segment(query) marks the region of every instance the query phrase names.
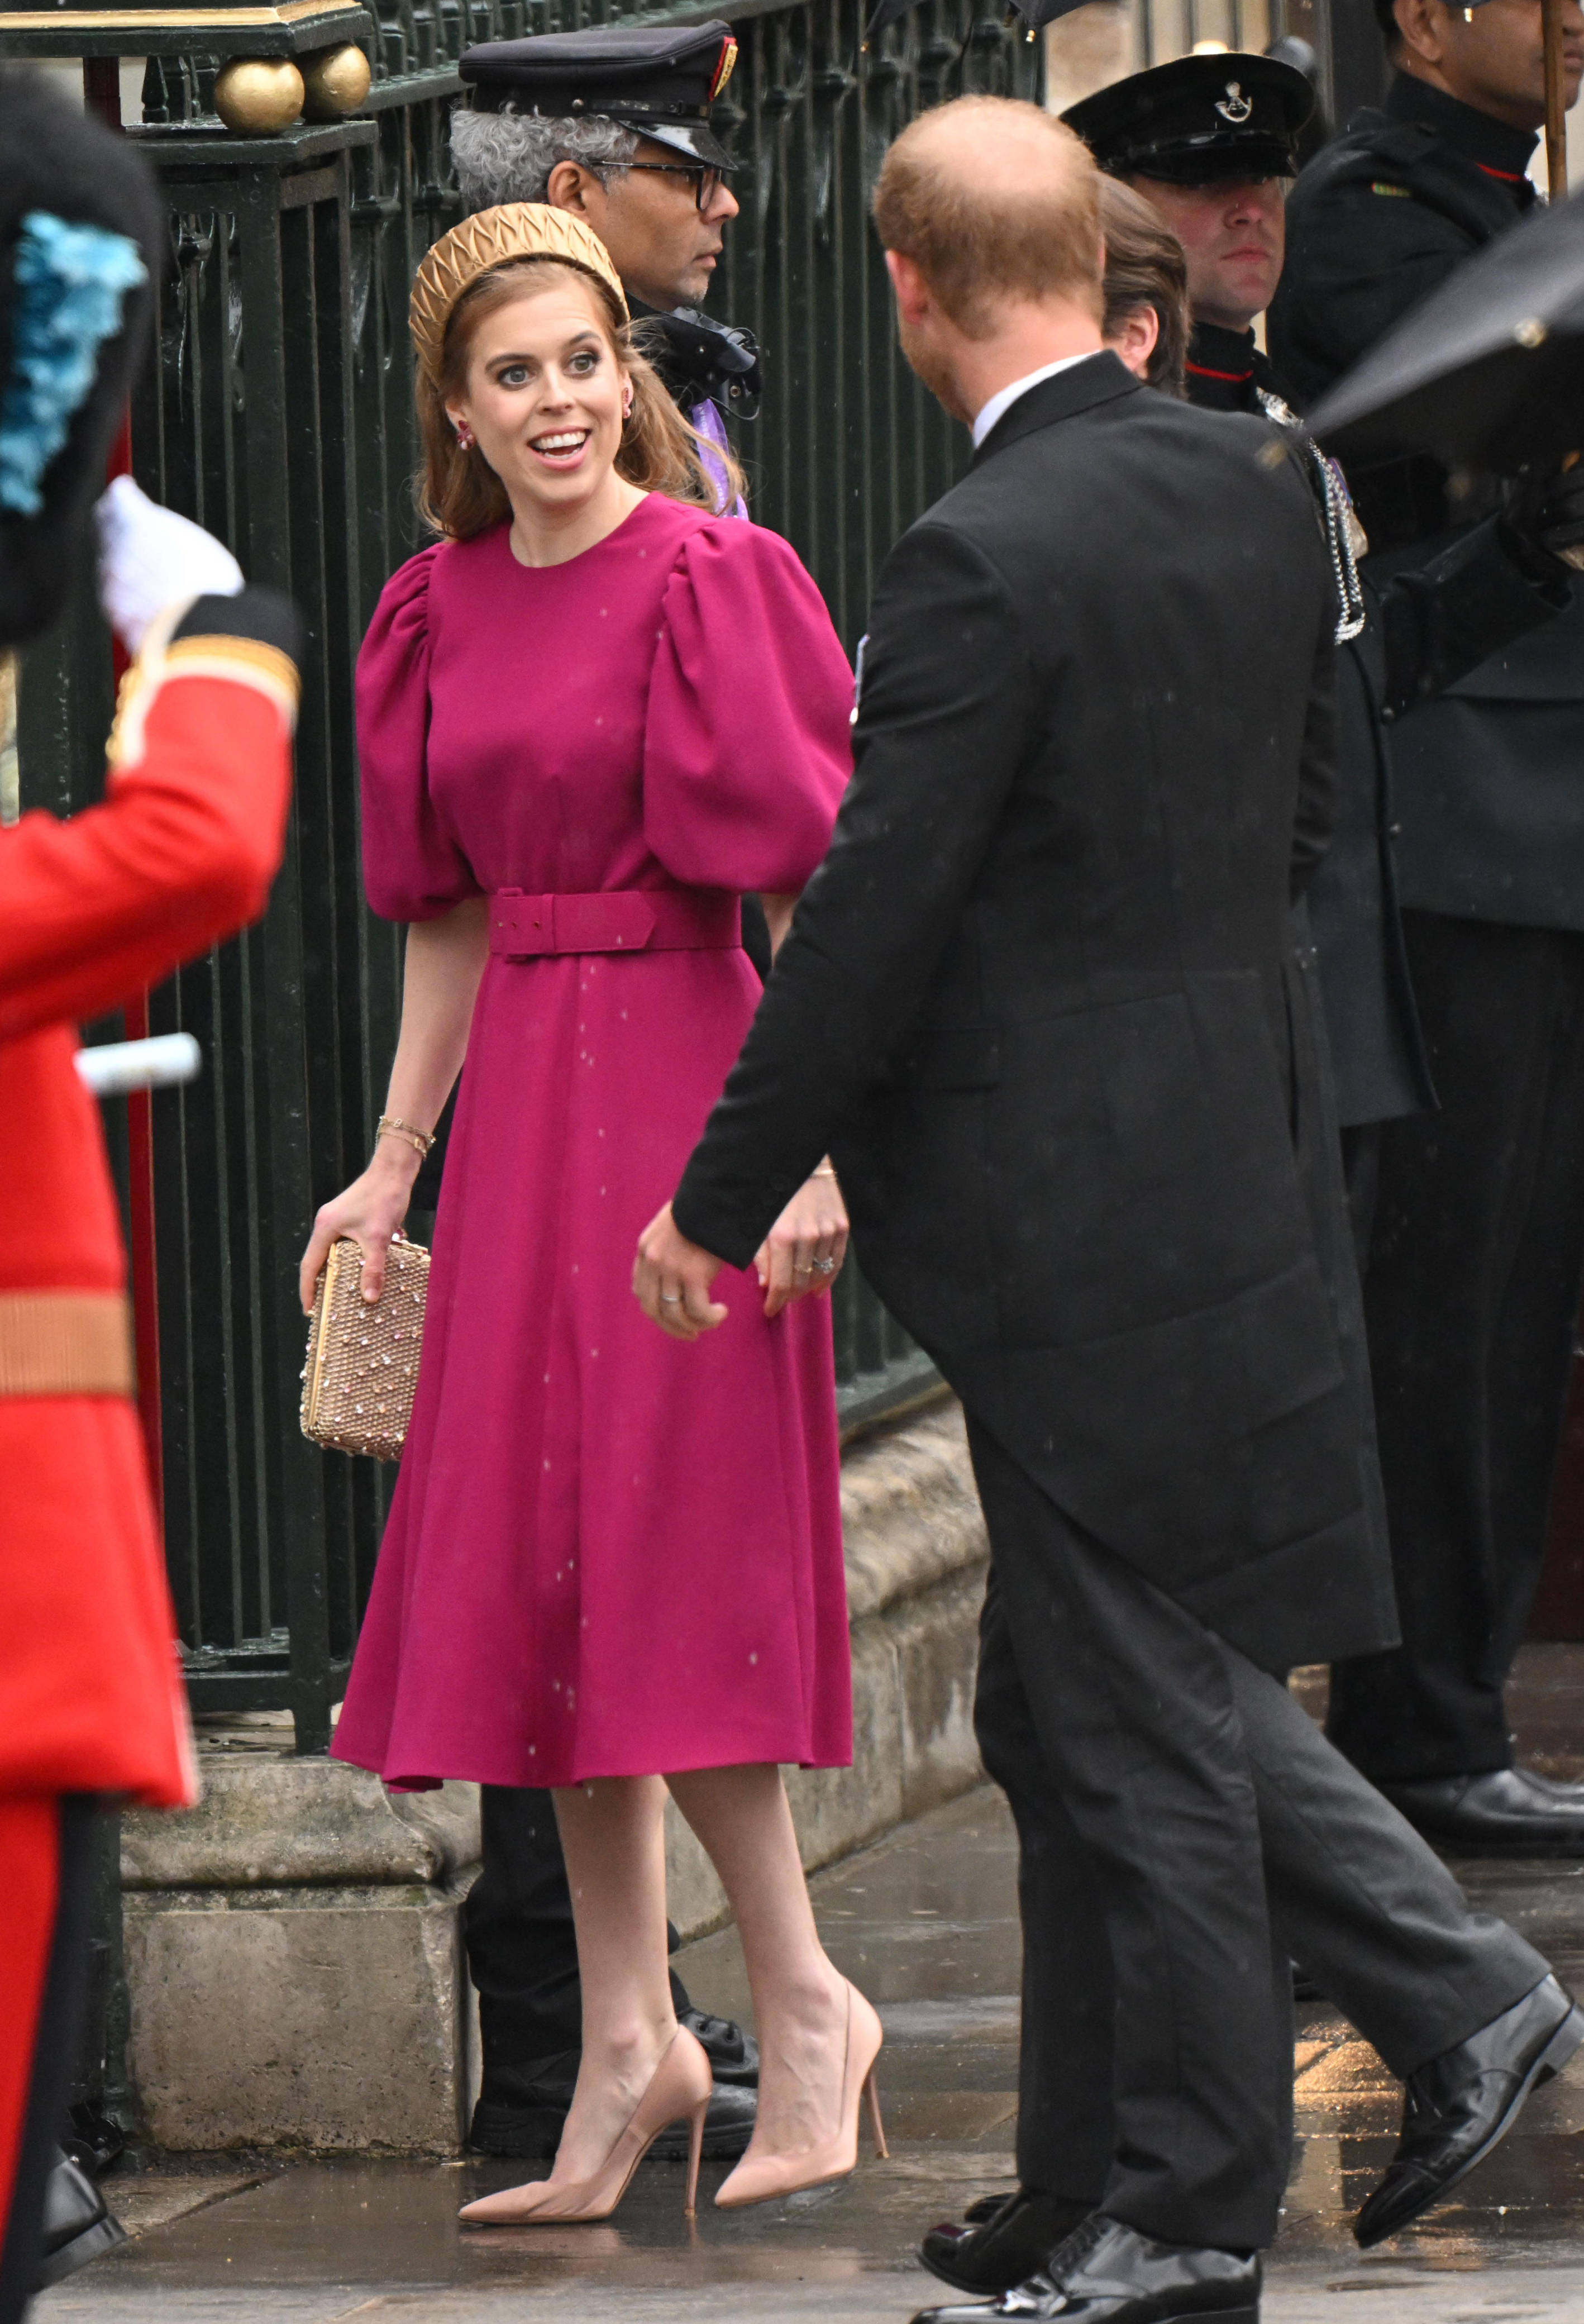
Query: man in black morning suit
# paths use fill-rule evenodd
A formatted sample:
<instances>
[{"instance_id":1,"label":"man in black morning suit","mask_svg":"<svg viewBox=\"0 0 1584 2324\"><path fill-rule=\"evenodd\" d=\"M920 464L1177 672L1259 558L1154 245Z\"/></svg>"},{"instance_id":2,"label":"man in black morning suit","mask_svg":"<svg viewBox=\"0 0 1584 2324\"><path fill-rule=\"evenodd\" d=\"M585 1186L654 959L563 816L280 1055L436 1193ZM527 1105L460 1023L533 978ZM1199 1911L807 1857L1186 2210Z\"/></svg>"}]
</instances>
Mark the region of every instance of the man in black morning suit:
<instances>
[{"instance_id":1,"label":"man in black morning suit","mask_svg":"<svg viewBox=\"0 0 1584 2324\"><path fill-rule=\"evenodd\" d=\"M653 1318L686 1339L720 1320L709 1293L722 1259L745 1266L795 1177L830 1145L868 1277L962 1395L992 1547L977 1723L987 1765L1009 1793L1023 1846L1026 2038L1016 2219L998 2240L1030 2278L990 2312L1159 2324L1193 2314L1252 2320L1288 2169L1292 2064L1289 1954L1302 1959L1419 2096L1414 2126L1359 2223L1371 2241L1424 2207L1511 2119L1532 2079L1577 2046L1584 2024L1526 1943L1468 1909L1439 1859L1323 1739L1281 1683L1286 1667L1393 1637L1334 1144L1315 1121L1314 1006L1289 935L1289 876L1323 844L1333 601L1310 490L1282 437L1261 421L1205 414L1143 389L1101 345L1094 167L1076 138L1036 108L972 97L923 116L890 149L875 198L908 360L979 441L972 473L897 544L876 587L855 734L856 770L829 857L803 898L739 1063L675 1196L641 1239L634 1286Z\"/></svg>"}]
</instances>

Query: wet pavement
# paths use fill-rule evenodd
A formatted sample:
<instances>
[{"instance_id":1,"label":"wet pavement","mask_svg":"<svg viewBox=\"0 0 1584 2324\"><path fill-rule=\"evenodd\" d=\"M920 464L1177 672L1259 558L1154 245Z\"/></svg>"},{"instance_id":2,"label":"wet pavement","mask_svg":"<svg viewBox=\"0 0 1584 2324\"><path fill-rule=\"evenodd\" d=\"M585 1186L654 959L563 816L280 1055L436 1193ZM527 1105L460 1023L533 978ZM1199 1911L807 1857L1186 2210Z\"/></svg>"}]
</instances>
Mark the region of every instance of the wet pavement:
<instances>
[{"instance_id":1,"label":"wet pavement","mask_svg":"<svg viewBox=\"0 0 1584 2324\"><path fill-rule=\"evenodd\" d=\"M107 2183L134 2241L35 2304L32 2324L325 2324L355 2317L373 2324L495 2324L527 2316L606 2324L785 2324L815 2317L837 2324L903 2323L939 2289L910 2257L919 2231L980 2194L1013 2184L1018 1948L1013 1837L999 1794L985 1789L937 1812L817 1879L815 1891L830 1952L880 2007L888 2036L880 2079L893 2160L864 2158L852 2181L748 2214L715 2214L707 2200L726 2166L706 2166L696 2227L683 2220L681 2166L647 2163L614 2222L584 2228L459 2231L457 2206L525 2173L507 2163L176 2158ZM1276 2324L1347 2324L1352 2294L1386 2324L1584 2324L1584 2055L1532 2100L1510 2139L1422 2227L1367 2255L1355 2249L1347 2224L1394 2145L1400 2094L1368 2047L1323 2005L1303 2011L1296 2055L1299 2142L1282 2236L1271 2265L1265 2310ZM1584 1986L1584 1865L1485 1862L1458 1868L1472 1895L1520 1926L1574 1987ZM1516 1708L1524 1755L1555 1775L1584 1774L1584 1647L1526 1648ZM729 1931L688 1948L679 1965L698 2000L731 2014L748 2014L740 1956Z\"/></svg>"}]
</instances>

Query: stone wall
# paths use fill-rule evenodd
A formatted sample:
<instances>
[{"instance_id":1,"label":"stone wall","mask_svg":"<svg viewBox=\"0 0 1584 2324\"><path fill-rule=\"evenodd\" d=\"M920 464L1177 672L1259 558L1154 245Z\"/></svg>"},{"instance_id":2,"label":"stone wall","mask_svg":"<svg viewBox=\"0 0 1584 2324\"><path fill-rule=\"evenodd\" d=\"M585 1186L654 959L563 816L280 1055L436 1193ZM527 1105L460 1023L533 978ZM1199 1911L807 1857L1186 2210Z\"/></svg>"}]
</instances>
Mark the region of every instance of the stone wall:
<instances>
[{"instance_id":1,"label":"stone wall","mask_svg":"<svg viewBox=\"0 0 1584 2324\"><path fill-rule=\"evenodd\" d=\"M160 2146L187 2150L267 2145L414 2153L454 2153L465 2130L477 2049L456 1918L479 1849L476 1792L461 1784L428 1794L389 1795L373 1775L333 1761L290 1757L290 1727L253 1720L210 1729L199 1741L205 1796L187 1815L128 1814L123 1845L126 1961L132 2004L131 2073L148 2136ZM806 1865L832 1861L980 1779L971 1721L972 1668L986 1548L957 1406L944 1402L849 1449L843 1468L843 1505L854 1667L855 1754L852 1769L791 1772L788 1782ZM668 1852L672 1918L691 1937L725 1919L724 1900L707 1861L673 1812Z\"/></svg>"}]
</instances>

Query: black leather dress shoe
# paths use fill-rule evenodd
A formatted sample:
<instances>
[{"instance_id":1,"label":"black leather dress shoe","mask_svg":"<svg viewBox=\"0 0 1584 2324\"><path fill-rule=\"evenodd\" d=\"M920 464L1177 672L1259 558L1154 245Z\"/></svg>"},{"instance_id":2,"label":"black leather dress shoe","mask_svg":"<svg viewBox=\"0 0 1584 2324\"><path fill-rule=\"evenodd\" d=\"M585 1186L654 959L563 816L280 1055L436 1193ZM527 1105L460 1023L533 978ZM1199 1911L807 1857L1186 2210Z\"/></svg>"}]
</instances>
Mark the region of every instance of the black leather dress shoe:
<instances>
[{"instance_id":1,"label":"black leather dress shoe","mask_svg":"<svg viewBox=\"0 0 1584 2324\"><path fill-rule=\"evenodd\" d=\"M949 2304L919 2311L912 2324L985 2324L989 2319L1018 2319L1032 2324L1060 2319L1063 2324L1258 2324L1261 2272L1259 2257L1155 2242L1097 2212L1054 2250L1036 2274L986 2304Z\"/></svg>"},{"instance_id":2,"label":"black leather dress shoe","mask_svg":"<svg viewBox=\"0 0 1584 2324\"><path fill-rule=\"evenodd\" d=\"M956 2290L982 2295L1009 2290L1035 2273L1048 2256L1091 2211L1091 2206L1021 2188L1009 2194L988 2199L970 2208L964 2225L943 2224L926 2233L916 2253L921 2264Z\"/></svg>"},{"instance_id":3,"label":"black leather dress shoe","mask_svg":"<svg viewBox=\"0 0 1584 2324\"><path fill-rule=\"evenodd\" d=\"M1474 1775L1378 1786L1385 1795L1423 1836L1440 1847L1460 1852L1527 1856L1584 1857L1584 1785L1561 1784L1516 1767Z\"/></svg>"},{"instance_id":4,"label":"black leather dress shoe","mask_svg":"<svg viewBox=\"0 0 1584 2324\"><path fill-rule=\"evenodd\" d=\"M39 2292L59 2282L127 2240L125 2231L111 2214L97 2186L69 2156L60 2153L46 2180L42 2235L43 2253L33 2287Z\"/></svg>"},{"instance_id":5,"label":"black leather dress shoe","mask_svg":"<svg viewBox=\"0 0 1584 2324\"><path fill-rule=\"evenodd\" d=\"M1459 2045L1418 2070L1406 2082L1403 2127L1398 2148L1381 2182L1362 2207L1354 2224L1355 2238L1366 2249L1392 2236L1442 2197L1507 2134L1532 2089L1552 2077L1584 2042L1584 2015L1555 1978L1549 1976L1517 2004Z\"/></svg>"}]
</instances>

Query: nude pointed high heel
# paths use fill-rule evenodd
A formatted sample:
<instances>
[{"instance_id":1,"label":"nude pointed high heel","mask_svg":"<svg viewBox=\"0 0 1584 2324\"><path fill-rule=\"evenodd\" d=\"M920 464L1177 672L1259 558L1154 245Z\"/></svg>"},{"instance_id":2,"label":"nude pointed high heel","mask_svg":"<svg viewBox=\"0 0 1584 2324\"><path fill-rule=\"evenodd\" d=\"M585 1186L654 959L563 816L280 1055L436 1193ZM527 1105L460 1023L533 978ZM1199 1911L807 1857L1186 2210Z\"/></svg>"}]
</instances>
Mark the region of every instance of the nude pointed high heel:
<instances>
[{"instance_id":1,"label":"nude pointed high heel","mask_svg":"<svg viewBox=\"0 0 1584 2324\"><path fill-rule=\"evenodd\" d=\"M609 2218L620 2204L641 2160L658 2137L675 2122L686 2118L690 2121L690 2153L685 2200L685 2216L694 2217L705 2119L713 2093L713 2071L707 2053L688 2028L678 2027L628 2122L599 2170L588 2178L555 2186L548 2179L530 2182L477 2200L463 2208L458 2216L464 2223L474 2226L591 2223Z\"/></svg>"},{"instance_id":2,"label":"nude pointed high heel","mask_svg":"<svg viewBox=\"0 0 1584 2324\"><path fill-rule=\"evenodd\" d=\"M875 2152L879 2159L889 2159L873 2070L884 2039L880 2022L870 2003L849 1983L846 2035L839 2130L821 2146L794 2156L745 2156L717 2191L715 2201L718 2208L741 2208L787 2196L850 2174L856 2166L861 2104L867 2103Z\"/></svg>"}]
</instances>

